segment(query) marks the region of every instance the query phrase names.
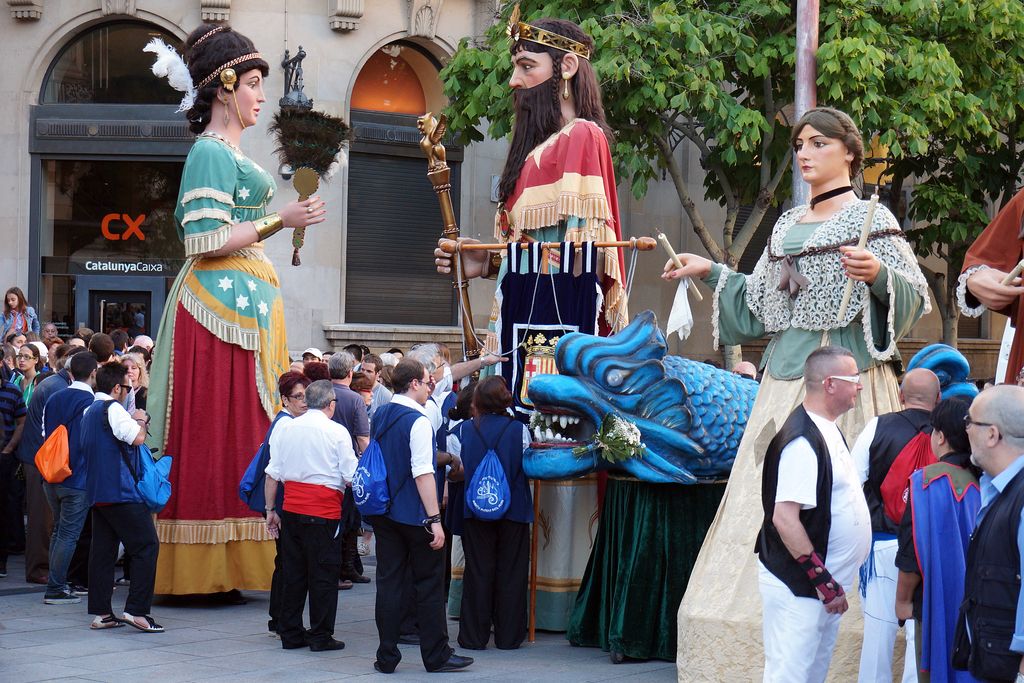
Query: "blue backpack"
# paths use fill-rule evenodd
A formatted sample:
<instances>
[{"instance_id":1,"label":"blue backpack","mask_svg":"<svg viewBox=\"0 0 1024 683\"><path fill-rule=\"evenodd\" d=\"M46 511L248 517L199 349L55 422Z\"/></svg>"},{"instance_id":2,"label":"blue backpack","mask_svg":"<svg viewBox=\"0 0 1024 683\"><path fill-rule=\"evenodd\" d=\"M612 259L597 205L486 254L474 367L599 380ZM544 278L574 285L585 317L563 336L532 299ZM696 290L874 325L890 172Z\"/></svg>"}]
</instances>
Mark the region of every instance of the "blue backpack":
<instances>
[{"instance_id":1,"label":"blue backpack","mask_svg":"<svg viewBox=\"0 0 1024 683\"><path fill-rule=\"evenodd\" d=\"M392 498L389 488L387 466L378 440L408 411L413 412L407 408L398 412L388 425L378 432L376 430L367 447L361 456L351 484L353 500L360 514L365 516L378 515L385 515L389 512Z\"/></svg>"},{"instance_id":2,"label":"blue backpack","mask_svg":"<svg viewBox=\"0 0 1024 683\"><path fill-rule=\"evenodd\" d=\"M488 448L483 458L466 487L465 494L465 504L475 517L487 521L500 520L509 509L511 495L510 488L505 471L493 446ZM519 424L514 420L510 420L497 439L495 446L499 443L507 427L514 423ZM474 420L473 424L481 441L486 447L486 442Z\"/></svg>"},{"instance_id":3,"label":"blue backpack","mask_svg":"<svg viewBox=\"0 0 1024 683\"><path fill-rule=\"evenodd\" d=\"M124 463L135 483L136 490L151 513L158 513L163 510L171 495L171 486L169 475L172 463L172 456L166 456L154 461L152 450L144 443L139 445L129 445L114 437L119 449ZM104 410L105 414L109 412L110 405L116 401L110 400L105 402ZM102 422L113 438L108 419Z\"/></svg>"},{"instance_id":4,"label":"blue backpack","mask_svg":"<svg viewBox=\"0 0 1024 683\"><path fill-rule=\"evenodd\" d=\"M252 510L259 513L265 513L266 505L264 486L266 478L265 470L269 464L270 457L269 440L271 434L278 421L284 417L292 417L282 410L275 418L267 432L267 436L256 452L246 469L238 486L238 493L241 500ZM279 509L283 499L283 487L279 485L276 503Z\"/></svg>"}]
</instances>

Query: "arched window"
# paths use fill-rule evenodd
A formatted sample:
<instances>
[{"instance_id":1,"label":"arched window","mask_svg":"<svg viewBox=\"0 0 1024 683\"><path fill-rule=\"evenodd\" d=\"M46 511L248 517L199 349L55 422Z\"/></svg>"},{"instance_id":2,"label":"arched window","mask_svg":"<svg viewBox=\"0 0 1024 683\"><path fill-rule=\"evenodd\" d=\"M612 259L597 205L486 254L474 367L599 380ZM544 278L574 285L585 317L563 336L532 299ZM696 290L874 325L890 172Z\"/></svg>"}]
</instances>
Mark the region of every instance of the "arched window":
<instances>
[{"instance_id":1,"label":"arched window","mask_svg":"<svg viewBox=\"0 0 1024 683\"><path fill-rule=\"evenodd\" d=\"M171 88L165 80L154 75L150 69L155 55L143 52L143 47L154 37L159 37L177 49L181 46L176 37L155 26L133 22L111 22L89 29L72 40L54 61L44 81L40 99L40 104L178 104L182 95Z\"/></svg>"}]
</instances>

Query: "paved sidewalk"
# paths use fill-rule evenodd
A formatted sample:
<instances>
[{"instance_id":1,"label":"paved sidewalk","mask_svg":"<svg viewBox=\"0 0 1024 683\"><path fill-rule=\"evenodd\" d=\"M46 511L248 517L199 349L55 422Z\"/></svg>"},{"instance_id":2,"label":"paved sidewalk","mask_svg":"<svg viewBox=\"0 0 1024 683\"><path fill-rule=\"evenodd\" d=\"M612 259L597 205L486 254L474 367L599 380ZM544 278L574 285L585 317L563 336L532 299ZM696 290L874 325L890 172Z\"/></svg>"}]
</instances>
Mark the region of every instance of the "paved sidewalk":
<instances>
[{"instance_id":1,"label":"paved sidewalk","mask_svg":"<svg viewBox=\"0 0 1024 683\"><path fill-rule=\"evenodd\" d=\"M279 641L266 635L268 593L246 592L247 606L180 605L158 600L152 615L168 630L162 634L145 634L127 627L106 631L90 632L86 604L51 606L42 604L43 587L23 583L24 572L21 556L10 557L8 578L0 580L0 682L13 683L48 680L154 683L175 683L187 681L237 681L244 683L268 681L295 683L338 680L369 675L381 681L429 681L458 680L577 682L611 680L676 681L675 664L661 661L611 664L608 655L597 649L571 647L562 634L538 633L537 641L516 651L461 652L477 659L464 673L426 674L416 646L401 646L404 661L389 679L371 668L377 644L373 613L375 584L360 585L340 593L336 637L346 642L346 648L338 652L313 653L307 650L282 651ZM122 605L127 588L117 588L114 597L115 610ZM453 645L458 631L458 621L448 622ZM374 567L366 566L367 575L373 577Z\"/></svg>"}]
</instances>

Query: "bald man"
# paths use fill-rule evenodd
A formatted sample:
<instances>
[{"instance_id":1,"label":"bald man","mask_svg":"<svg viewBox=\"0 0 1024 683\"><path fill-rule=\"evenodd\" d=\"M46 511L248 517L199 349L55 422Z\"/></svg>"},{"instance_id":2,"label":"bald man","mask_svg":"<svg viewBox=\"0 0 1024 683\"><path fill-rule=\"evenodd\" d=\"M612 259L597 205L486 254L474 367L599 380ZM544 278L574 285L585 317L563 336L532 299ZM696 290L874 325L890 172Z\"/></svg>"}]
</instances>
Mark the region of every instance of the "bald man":
<instances>
[{"instance_id":1,"label":"bald man","mask_svg":"<svg viewBox=\"0 0 1024 683\"><path fill-rule=\"evenodd\" d=\"M753 380L757 380L757 367L752 362L746 361L742 361L732 368L733 373L746 377Z\"/></svg>"},{"instance_id":2,"label":"bald man","mask_svg":"<svg viewBox=\"0 0 1024 683\"><path fill-rule=\"evenodd\" d=\"M907 372L900 386L900 397L903 410L874 418L868 422L851 450L862 483L872 522L872 554L861 573L861 590L864 615L864 632L859 675L860 683L891 682L893 650L899 623L895 614L895 592L898 573L895 563L899 522L891 520L885 513L881 492L881 485L900 452L918 433L931 431L930 412L941 398L938 378L931 370L920 368ZM906 683L917 681L913 655L905 656L902 680ZM913 625L908 621L906 629L908 653L913 652Z\"/></svg>"},{"instance_id":3,"label":"bald man","mask_svg":"<svg viewBox=\"0 0 1024 683\"><path fill-rule=\"evenodd\" d=\"M954 668L967 669L977 680L996 681L1021 681L1024 677L1024 603L1020 579L1024 557L1024 474L1024 388L1004 385L986 389L974 401L968 411L967 430L973 461L984 471L980 481L982 505L968 549L964 593L960 616L966 623L966 632L972 641L964 647L955 647L952 659Z\"/></svg>"}]
</instances>

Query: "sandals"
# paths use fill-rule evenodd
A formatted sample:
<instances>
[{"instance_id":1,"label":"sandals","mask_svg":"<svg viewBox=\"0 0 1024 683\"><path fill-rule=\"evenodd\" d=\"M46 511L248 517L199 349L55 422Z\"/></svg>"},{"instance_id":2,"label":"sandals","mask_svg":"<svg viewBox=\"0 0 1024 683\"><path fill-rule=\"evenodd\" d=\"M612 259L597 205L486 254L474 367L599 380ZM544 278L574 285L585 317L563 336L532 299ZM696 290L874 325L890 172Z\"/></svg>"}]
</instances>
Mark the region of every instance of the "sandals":
<instances>
[{"instance_id":1,"label":"sandals","mask_svg":"<svg viewBox=\"0 0 1024 683\"><path fill-rule=\"evenodd\" d=\"M97 630L116 628L120 627L124 625L121 621L112 615L103 616L96 616L90 625L90 629Z\"/></svg>"},{"instance_id":2,"label":"sandals","mask_svg":"<svg viewBox=\"0 0 1024 683\"><path fill-rule=\"evenodd\" d=\"M142 626L135 620L139 618L124 611L123 616L122 623L144 632L151 633L159 633L164 632L165 628L158 624L148 615L140 616L147 622L147 626Z\"/></svg>"}]
</instances>

